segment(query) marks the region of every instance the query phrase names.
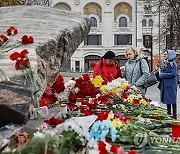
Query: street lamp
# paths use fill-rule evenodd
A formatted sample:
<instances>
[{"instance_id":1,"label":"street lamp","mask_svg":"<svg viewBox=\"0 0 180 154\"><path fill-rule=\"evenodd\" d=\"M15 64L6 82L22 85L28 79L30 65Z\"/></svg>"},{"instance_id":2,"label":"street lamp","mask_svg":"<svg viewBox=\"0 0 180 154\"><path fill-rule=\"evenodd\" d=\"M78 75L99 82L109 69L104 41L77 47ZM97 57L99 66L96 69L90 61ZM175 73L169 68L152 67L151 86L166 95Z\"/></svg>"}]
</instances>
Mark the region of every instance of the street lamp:
<instances>
[{"instance_id":1,"label":"street lamp","mask_svg":"<svg viewBox=\"0 0 180 154\"><path fill-rule=\"evenodd\" d=\"M153 70L153 44L152 46L153 42L152 29L154 28L151 28L151 34L150 38L151 46L150 45L151 51L151 73Z\"/></svg>"}]
</instances>

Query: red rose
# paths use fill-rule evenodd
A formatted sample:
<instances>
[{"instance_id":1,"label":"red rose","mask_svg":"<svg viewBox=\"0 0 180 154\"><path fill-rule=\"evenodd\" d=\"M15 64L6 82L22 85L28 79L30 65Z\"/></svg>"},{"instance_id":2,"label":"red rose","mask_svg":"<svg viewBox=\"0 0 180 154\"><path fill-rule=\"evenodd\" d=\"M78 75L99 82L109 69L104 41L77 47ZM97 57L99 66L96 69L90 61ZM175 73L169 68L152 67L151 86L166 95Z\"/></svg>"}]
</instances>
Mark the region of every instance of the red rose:
<instances>
[{"instance_id":1,"label":"red rose","mask_svg":"<svg viewBox=\"0 0 180 154\"><path fill-rule=\"evenodd\" d=\"M17 52L15 52L10 55L10 59L13 60L13 61L18 59L19 57L19 53Z\"/></svg>"},{"instance_id":2,"label":"red rose","mask_svg":"<svg viewBox=\"0 0 180 154\"><path fill-rule=\"evenodd\" d=\"M29 43L33 43L34 42L34 38L31 36L29 36Z\"/></svg>"},{"instance_id":3,"label":"red rose","mask_svg":"<svg viewBox=\"0 0 180 154\"><path fill-rule=\"evenodd\" d=\"M26 57L27 54L29 53L27 49L24 49L24 51L23 49L19 55L19 57L23 58Z\"/></svg>"},{"instance_id":4,"label":"red rose","mask_svg":"<svg viewBox=\"0 0 180 154\"><path fill-rule=\"evenodd\" d=\"M29 37L26 35L25 35L21 38L22 40L23 45L24 44L28 44L29 42Z\"/></svg>"}]
</instances>

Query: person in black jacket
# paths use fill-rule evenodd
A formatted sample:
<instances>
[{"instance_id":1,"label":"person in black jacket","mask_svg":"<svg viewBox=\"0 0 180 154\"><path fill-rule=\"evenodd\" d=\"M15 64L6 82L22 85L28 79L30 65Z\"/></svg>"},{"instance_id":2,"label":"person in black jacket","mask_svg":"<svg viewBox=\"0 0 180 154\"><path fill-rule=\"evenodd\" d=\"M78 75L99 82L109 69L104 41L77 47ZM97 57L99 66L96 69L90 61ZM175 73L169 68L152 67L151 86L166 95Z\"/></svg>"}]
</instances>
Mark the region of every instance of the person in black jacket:
<instances>
[{"instance_id":1,"label":"person in black jacket","mask_svg":"<svg viewBox=\"0 0 180 154\"><path fill-rule=\"evenodd\" d=\"M140 53L146 61L149 67L149 62L147 54L149 53L147 52L151 52L146 48L141 48L140 51ZM147 88L143 88L145 89L145 94L147 90Z\"/></svg>"}]
</instances>

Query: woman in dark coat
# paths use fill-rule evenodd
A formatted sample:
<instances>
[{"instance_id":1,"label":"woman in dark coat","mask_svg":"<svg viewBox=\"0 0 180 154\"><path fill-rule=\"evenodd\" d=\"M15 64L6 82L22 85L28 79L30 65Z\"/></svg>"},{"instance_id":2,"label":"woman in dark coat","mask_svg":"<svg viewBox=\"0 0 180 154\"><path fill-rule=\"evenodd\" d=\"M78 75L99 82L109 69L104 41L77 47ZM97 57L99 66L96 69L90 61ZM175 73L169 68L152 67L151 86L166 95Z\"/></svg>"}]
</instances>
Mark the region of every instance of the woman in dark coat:
<instances>
[{"instance_id":1,"label":"woman in dark coat","mask_svg":"<svg viewBox=\"0 0 180 154\"><path fill-rule=\"evenodd\" d=\"M173 50L169 50L165 52L164 53L164 60L162 64L161 65L159 72L159 77L161 78L159 86L160 92L161 102L165 104L167 104L167 111L170 116L171 114L171 106L173 110L173 118L176 119L177 119L177 106L176 104L177 96L178 76L178 68L176 63L174 60L174 59L176 56L176 52Z\"/></svg>"}]
</instances>

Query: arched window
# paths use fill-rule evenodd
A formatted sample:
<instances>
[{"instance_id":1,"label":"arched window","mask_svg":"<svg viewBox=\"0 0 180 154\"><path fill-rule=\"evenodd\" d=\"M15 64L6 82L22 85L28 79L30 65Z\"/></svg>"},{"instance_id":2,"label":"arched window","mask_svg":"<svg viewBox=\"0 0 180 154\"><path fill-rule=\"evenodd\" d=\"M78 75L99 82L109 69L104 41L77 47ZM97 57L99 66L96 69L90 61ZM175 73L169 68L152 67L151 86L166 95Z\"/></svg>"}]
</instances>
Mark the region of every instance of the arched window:
<instances>
[{"instance_id":1,"label":"arched window","mask_svg":"<svg viewBox=\"0 0 180 154\"><path fill-rule=\"evenodd\" d=\"M149 26L153 26L153 20L151 18L149 21Z\"/></svg>"},{"instance_id":2,"label":"arched window","mask_svg":"<svg viewBox=\"0 0 180 154\"><path fill-rule=\"evenodd\" d=\"M142 20L142 27L146 27L146 20L144 20L146 19Z\"/></svg>"},{"instance_id":3,"label":"arched window","mask_svg":"<svg viewBox=\"0 0 180 154\"><path fill-rule=\"evenodd\" d=\"M119 27L127 27L127 19L125 17L121 17L119 20Z\"/></svg>"},{"instance_id":4,"label":"arched window","mask_svg":"<svg viewBox=\"0 0 180 154\"><path fill-rule=\"evenodd\" d=\"M92 17L90 18L91 22L91 27L97 27L97 22L96 18Z\"/></svg>"}]
</instances>

